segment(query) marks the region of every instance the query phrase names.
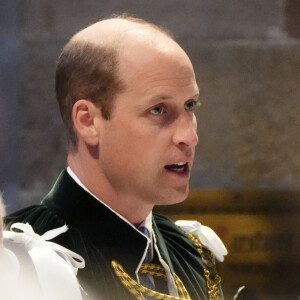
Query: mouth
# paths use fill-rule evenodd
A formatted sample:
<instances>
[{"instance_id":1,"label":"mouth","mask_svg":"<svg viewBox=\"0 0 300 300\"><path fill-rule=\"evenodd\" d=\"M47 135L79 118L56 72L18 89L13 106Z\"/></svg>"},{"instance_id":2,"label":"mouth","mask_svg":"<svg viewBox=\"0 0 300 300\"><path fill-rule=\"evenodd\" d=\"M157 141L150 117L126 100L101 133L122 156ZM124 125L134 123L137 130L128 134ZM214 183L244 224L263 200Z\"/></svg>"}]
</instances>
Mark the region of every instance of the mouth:
<instances>
[{"instance_id":1,"label":"mouth","mask_svg":"<svg viewBox=\"0 0 300 300\"><path fill-rule=\"evenodd\" d=\"M189 174L189 166L187 162L179 162L179 163L167 165L164 168L170 172L173 172L178 174L187 175Z\"/></svg>"}]
</instances>

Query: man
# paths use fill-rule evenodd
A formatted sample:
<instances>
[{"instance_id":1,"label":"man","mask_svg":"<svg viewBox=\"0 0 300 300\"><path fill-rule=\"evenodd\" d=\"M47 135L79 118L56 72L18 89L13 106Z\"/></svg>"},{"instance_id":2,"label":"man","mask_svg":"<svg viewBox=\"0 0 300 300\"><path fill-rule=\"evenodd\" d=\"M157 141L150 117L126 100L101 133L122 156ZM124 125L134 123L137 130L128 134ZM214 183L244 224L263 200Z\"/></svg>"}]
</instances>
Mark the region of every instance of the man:
<instances>
[{"instance_id":1,"label":"man","mask_svg":"<svg viewBox=\"0 0 300 300\"><path fill-rule=\"evenodd\" d=\"M86 260L86 268L79 271L78 276L87 299L142 299L146 297L164 299L208 299L213 289L217 300L222 297L216 281L212 287L207 285L207 278L204 274L205 265L195 244L184 232L168 219L152 213L153 206L178 203L185 199L189 190L189 180L197 142L196 121L194 111L197 105L199 92L191 62L186 54L170 35L159 28L142 20L128 17L118 17L96 23L76 34L65 47L59 61L56 74L56 92L63 120L66 126L70 143L67 170L63 171L53 188L41 204L24 209L6 218L7 226L15 222L29 222L39 234L67 223L69 230L54 241L80 254ZM155 271L148 266L150 262L156 265ZM198 242L199 251L204 250Z\"/></svg>"}]
</instances>

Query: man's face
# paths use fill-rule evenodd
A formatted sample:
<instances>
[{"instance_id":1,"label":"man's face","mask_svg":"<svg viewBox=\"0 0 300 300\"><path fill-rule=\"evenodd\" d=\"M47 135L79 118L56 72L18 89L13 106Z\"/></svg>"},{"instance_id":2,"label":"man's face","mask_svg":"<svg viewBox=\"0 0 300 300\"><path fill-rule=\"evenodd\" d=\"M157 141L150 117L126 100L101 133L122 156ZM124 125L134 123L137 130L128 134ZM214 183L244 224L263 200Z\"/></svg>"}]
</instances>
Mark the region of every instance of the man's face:
<instances>
[{"instance_id":1,"label":"man's face","mask_svg":"<svg viewBox=\"0 0 300 300\"><path fill-rule=\"evenodd\" d=\"M198 90L192 66L185 53L172 42L170 47L152 50L135 47L126 47L120 58L119 74L126 87L124 91L116 97L111 119L102 123L99 143L101 169L113 191L122 197L127 197L152 204L170 204L182 201L186 198L189 190L188 185L194 158L195 148L198 141L194 111L197 104Z\"/></svg>"}]
</instances>

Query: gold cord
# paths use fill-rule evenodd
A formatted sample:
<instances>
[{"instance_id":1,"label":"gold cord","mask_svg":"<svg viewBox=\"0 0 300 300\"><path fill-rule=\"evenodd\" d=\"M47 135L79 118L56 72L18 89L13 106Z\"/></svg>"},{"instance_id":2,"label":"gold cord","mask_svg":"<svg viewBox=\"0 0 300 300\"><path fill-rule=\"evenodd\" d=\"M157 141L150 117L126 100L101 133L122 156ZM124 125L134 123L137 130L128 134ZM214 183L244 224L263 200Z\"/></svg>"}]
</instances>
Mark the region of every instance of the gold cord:
<instances>
[{"instance_id":1,"label":"gold cord","mask_svg":"<svg viewBox=\"0 0 300 300\"><path fill-rule=\"evenodd\" d=\"M132 278L123 268L120 264L113 260L111 263L115 273L122 283L129 291L133 295L139 300L144 300L146 299L143 295L156 299L161 300L191 300L191 299L184 285L178 276L174 272L175 281L178 291L179 297L172 296L154 291L150 289L145 287ZM204 248L199 240L196 236L192 234L188 234L189 238L193 241L201 255L204 267L204 275L206 279L208 288L209 300L222 300L220 293L219 286L221 282L221 277L217 274L215 262L214 258L212 254L208 249ZM167 277L164 268L158 265L152 264L143 264L140 269L139 272L143 274L151 274L152 276L159 277L166 279Z\"/></svg>"},{"instance_id":2,"label":"gold cord","mask_svg":"<svg viewBox=\"0 0 300 300\"><path fill-rule=\"evenodd\" d=\"M189 238L193 241L201 255L204 266L204 275L207 281L208 292L209 296L209 300L221 300L219 286L221 282L221 278L217 273L214 256L212 254L208 249L204 248L199 240L196 236L192 234L188 234Z\"/></svg>"},{"instance_id":3,"label":"gold cord","mask_svg":"<svg viewBox=\"0 0 300 300\"><path fill-rule=\"evenodd\" d=\"M181 281L175 273L175 281L178 288L179 297L172 296L157 292L147 288L142 285L135 280L127 273L125 271L122 266L115 261L110 262L116 274L122 283L129 291L132 294L139 300L145 300L143 294L155 299L164 300L191 300L191 299L186 289ZM159 277L166 278L165 270L161 267L157 265L151 264L143 264L141 267L140 272L144 274L150 274Z\"/></svg>"},{"instance_id":4,"label":"gold cord","mask_svg":"<svg viewBox=\"0 0 300 300\"><path fill-rule=\"evenodd\" d=\"M158 265L152 264L142 264L141 268L140 268L139 272L143 274L149 274L156 277L161 277L165 279L167 279L166 273L164 268ZM176 285L178 289L179 298L190 299L190 297L184 285L178 276L174 273L175 281Z\"/></svg>"}]
</instances>

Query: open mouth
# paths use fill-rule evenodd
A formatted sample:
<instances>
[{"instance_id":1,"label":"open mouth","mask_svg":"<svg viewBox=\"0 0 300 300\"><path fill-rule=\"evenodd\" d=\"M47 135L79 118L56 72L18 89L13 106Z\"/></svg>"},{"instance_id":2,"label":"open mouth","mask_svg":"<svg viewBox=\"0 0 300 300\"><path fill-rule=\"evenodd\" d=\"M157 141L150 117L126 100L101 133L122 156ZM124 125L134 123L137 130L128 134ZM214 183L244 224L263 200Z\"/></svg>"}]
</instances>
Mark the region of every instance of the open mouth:
<instances>
[{"instance_id":1,"label":"open mouth","mask_svg":"<svg viewBox=\"0 0 300 300\"><path fill-rule=\"evenodd\" d=\"M187 162L181 163L180 161L180 163L168 165L165 166L165 170L166 169L173 172L180 173L184 173L188 172L188 164Z\"/></svg>"}]
</instances>

